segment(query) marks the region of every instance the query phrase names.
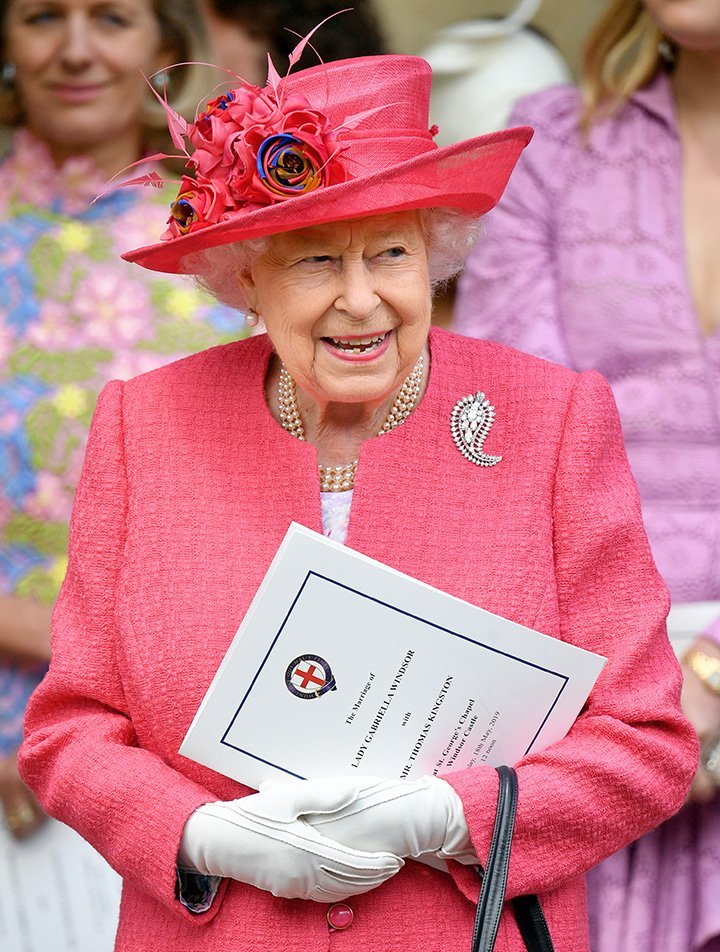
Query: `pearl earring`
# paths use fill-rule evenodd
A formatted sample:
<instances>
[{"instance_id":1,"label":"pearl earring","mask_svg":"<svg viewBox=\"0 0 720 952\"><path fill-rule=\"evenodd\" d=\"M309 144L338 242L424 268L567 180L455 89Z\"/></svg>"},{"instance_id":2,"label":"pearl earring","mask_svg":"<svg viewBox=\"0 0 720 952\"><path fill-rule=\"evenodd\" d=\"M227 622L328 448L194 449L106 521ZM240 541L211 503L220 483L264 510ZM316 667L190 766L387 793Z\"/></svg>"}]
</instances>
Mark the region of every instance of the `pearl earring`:
<instances>
[{"instance_id":1,"label":"pearl earring","mask_svg":"<svg viewBox=\"0 0 720 952\"><path fill-rule=\"evenodd\" d=\"M16 68L15 64L11 62L3 63L0 73L0 80L5 87L12 87L14 84L16 76Z\"/></svg>"},{"instance_id":2,"label":"pearl earring","mask_svg":"<svg viewBox=\"0 0 720 952\"><path fill-rule=\"evenodd\" d=\"M259 322L260 316L256 310L252 307L249 307L245 314L245 322L248 327L256 327Z\"/></svg>"}]
</instances>

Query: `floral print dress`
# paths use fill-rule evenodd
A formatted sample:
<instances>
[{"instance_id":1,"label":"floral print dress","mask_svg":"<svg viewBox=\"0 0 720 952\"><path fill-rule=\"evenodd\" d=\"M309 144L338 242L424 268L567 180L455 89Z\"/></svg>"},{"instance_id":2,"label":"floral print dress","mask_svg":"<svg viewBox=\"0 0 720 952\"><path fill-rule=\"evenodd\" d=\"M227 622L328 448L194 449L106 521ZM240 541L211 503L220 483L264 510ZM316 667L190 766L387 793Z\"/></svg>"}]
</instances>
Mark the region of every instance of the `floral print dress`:
<instances>
[{"instance_id":1,"label":"floral print dress","mask_svg":"<svg viewBox=\"0 0 720 952\"><path fill-rule=\"evenodd\" d=\"M131 188L113 190L92 202L105 188L105 179L87 158L70 159L57 170L46 147L23 130L15 134L11 154L2 164L4 187L0 196L0 592L53 603L65 572L69 521L75 486L80 474L89 424L99 391L109 380L134 376L192 352L243 336L243 315L216 302L179 276L151 273L120 259L122 251L154 242L163 229L172 198L166 190ZM0 664L0 754L13 750L19 743L25 702L44 671Z\"/></svg>"}]
</instances>

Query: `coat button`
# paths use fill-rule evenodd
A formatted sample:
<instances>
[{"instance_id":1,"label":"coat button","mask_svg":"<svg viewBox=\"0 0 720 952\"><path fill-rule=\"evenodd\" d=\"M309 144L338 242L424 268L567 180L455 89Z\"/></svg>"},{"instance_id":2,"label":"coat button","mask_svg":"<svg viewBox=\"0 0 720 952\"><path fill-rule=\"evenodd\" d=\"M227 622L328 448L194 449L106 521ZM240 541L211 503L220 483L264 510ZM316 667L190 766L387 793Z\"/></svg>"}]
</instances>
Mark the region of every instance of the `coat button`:
<instances>
[{"instance_id":1,"label":"coat button","mask_svg":"<svg viewBox=\"0 0 720 952\"><path fill-rule=\"evenodd\" d=\"M335 903L327 910L327 921L331 928L339 931L347 929L352 924L354 917L354 913L351 907L345 903Z\"/></svg>"}]
</instances>

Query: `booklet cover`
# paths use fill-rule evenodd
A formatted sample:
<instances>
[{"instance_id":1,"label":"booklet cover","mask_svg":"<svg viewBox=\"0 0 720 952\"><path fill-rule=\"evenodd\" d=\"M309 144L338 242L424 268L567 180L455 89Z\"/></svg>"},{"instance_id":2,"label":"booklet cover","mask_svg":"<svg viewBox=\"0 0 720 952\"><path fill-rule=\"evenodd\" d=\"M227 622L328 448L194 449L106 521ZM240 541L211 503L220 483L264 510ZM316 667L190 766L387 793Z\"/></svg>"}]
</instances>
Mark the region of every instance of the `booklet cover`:
<instances>
[{"instance_id":1,"label":"booklet cover","mask_svg":"<svg viewBox=\"0 0 720 952\"><path fill-rule=\"evenodd\" d=\"M262 781L359 774L407 779L480 765L513 764L529 752L541 750L565 735L578 715L606 659L490 613L399 572L295 523L291 525L179 749L189 758L256 789Z\"/></svg>"}]
</instances>

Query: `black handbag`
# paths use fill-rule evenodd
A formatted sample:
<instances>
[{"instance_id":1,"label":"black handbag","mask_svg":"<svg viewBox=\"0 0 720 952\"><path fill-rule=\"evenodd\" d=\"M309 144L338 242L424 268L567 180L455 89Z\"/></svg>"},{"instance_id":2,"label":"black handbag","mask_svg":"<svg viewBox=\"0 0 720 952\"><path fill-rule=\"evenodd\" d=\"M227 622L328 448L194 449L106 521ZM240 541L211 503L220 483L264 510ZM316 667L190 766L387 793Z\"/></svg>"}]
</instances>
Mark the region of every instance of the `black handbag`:
<instances>
[{"instance_id":1,"label":"black handbag","mask_svg":"<svg viewBox=\"0 0 720 952\"><path fill-rule=\"evenodd\" d=\"M477 867L482 879L470 952L493 952L505 898L508 870L518 795L518 784L516 771L511 767L501 766L496 769L499 776L498 800L494 828L485 870ZM528 952L553 952L554 948L539 900L535 894L515 897L511 903L518 927Z\"/></svg>"}]
</instances>

